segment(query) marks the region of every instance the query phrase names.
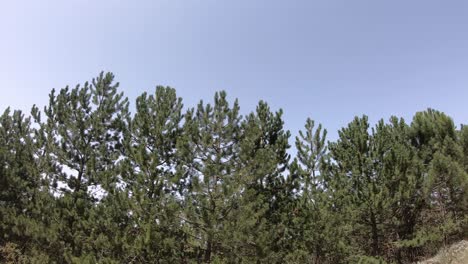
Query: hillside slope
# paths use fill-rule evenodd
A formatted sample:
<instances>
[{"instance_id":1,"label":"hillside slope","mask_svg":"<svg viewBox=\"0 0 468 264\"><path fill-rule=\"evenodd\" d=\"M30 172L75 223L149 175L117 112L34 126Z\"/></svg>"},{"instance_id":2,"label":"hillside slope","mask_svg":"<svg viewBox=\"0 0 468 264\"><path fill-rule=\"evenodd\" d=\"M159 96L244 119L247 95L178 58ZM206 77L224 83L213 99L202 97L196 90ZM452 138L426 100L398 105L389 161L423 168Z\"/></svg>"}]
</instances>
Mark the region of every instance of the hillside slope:
<instances>
[{"instance_id":1,"label":"hillside slope","mask_svg":"<svg viewBox=\"0 0 468 264\"><path fill-rule=\"evenodd\" d=\"M447 248L440 250L438 254L432 258L418 263L419 264L468 264L468 240L463 240L459 242L454 244Z\"/></svg>"}]
</instances>

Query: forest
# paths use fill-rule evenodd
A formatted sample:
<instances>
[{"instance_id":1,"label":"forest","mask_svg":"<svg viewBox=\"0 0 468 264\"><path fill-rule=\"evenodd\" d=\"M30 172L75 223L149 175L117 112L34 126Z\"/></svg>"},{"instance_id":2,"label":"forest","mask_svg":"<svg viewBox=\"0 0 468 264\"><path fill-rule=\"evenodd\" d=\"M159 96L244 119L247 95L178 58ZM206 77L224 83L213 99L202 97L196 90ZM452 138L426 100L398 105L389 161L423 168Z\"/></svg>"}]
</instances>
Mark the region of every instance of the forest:
<instances>
[{"instance_id":1,"label":"forest","mask_svg":"<svg viewBox=\"0 0 468 264\"><path fill-rule=\"evenodd\" d=\"M429 257L445 245L468 238L468 126L456 125L452 118L440 111L428 109L415 113L410 122L395 116L370 124L367 116L357 116L339 131L336 141L328 141L326 128L310 119L304 120L304 127L294 139L284 123L282 110L273 110L263 100L247 115L241 116L238 100L229 100L225 91L217 92L210 103L201 101L195 106L185 106L174 88L159 86L151 93L143 93L131 104L120 89L112 73L103 73L85 84L51 91L46 107L32 106L30 114L8 108L0 115L0 263L399 263L410 263Z\"/></svg>"}]
</instances>

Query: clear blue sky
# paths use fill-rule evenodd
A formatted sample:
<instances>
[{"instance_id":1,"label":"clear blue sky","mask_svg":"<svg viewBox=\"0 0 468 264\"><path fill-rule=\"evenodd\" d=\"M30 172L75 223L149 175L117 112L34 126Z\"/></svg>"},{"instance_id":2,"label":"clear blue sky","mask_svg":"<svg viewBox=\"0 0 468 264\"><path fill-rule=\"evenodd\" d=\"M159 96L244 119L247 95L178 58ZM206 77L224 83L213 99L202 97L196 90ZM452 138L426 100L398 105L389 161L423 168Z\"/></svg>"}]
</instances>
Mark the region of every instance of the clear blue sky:
<instances>
[{"instance_id":1,"label":"clear blue sky","mask_svg":"<svg viewBox=\"0 0 468 264\"><path fill-rule=\"evenodd\" d=\"M132 101L144 91L153 91L157 84L175 87L187 106L193 106L199 99L210 100L216 90L226 90L231 98L239 98L243 112L252 110L260 99L267 100L273 109L284 108L286 125L294 135L303 125L306 118L310 117L325 125L335 138L337 129L345 125L356 115L367 114L373 122L382 117L386 119L394 114L409 119L415 112L431 107L441 110L452 116L457 124L468 123L468 1L396 0L293 1L249 0L221 1L217 0L117 1L54 0L42 1L4 0L0 4L0 110L10 107L29 110L32 104L45 105L51 88L60 88L89 80L103 70L114 72L124 92Z\"/></svg>"}]
</instances>

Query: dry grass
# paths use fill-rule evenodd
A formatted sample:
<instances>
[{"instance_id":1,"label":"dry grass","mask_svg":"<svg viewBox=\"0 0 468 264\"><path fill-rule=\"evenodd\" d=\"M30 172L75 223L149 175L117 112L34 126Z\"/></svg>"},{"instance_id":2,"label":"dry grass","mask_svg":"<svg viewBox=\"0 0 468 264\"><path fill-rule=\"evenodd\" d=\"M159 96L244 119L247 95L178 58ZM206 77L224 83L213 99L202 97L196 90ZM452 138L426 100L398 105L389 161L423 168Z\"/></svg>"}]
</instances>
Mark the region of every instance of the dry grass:
<instances>
[{"instance_id":1,"label":"dry grass","mask_svg":"<svg viewBox=\"0 0 468 264\"><path fill-rule=\"evenodd\" d=\"M420 264L468 264L468 240L463 240L459 242L454 244L447 248L441 249L436 256L430 259L416 263Z\"/></svg>"}]
</instances>

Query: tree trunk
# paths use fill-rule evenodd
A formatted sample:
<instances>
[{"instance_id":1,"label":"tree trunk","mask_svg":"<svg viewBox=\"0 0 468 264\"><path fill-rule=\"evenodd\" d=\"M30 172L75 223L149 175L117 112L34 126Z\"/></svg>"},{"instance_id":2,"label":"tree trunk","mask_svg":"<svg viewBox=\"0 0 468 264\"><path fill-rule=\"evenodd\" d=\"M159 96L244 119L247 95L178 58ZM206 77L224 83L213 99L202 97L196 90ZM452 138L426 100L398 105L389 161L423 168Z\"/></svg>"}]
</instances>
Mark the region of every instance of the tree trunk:
<instances>
[{"instance_id":1,"label":"tree trunk","mask_svg":"<svg viewBox=\"0 0 468 264\"><path fill-rule=\"evenodd\" d=\"M371 216L370 214L371 220L370 218L371 222L372 242L372 253L374 256L378 256L380 252L379 251L379 241L377 223L376 218L374 213L372 209L371 211Z\"/></svg>"},{"instance_id":2,"label":"tree trunk","mask_svg":"<svg viewBox=\"0 0 468 264\"><path fill-rule=\"evenodd\" d=\"M212 244L212 240L210 236L208 239L207 246L207 248L205 252L205 263L211 263Z\"/></svg>"}]
</instances>

